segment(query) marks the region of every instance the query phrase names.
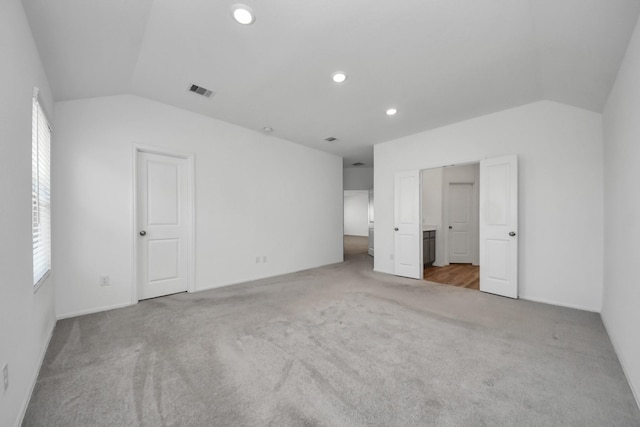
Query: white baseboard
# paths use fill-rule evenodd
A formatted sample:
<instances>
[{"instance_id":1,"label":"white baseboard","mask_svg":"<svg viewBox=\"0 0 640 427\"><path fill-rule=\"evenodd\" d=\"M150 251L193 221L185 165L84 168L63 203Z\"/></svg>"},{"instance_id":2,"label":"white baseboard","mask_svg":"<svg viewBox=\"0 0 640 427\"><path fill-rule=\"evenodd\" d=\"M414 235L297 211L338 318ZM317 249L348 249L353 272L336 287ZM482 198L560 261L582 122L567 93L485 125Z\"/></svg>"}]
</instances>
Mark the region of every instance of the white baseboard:
<instances>
[{"instance_id":1,"label":"white baseboard","mask_svg":"<svg viewBox=\"0 0 640 427\"><path fill-rule=\"evenodd\" d=\"M635 388L633 383L630 381L630 377L627 370L627 361L619 350L618 341L616 335L612 333L611 329L607 325L604 316L601 315L601 319L608 335L615 353L619 361L628 384L631 390L637 404L640 409L640 391Z\"/></svg>"},{"instance_id":2,"label":"white baseboard","mask_svg":"<svg viewBox=\"0 0 640 427\"><path fill-rule=\"evenodd\" d=\"M199 287L194 290L194 292L200 292L215 289L238 285L242 284L261 280L265 279L269 279L284 275L296 273L297 271L294 272L263 276L256 276L252 278L243 279L238 281L226 282L218 284L211 285L203 287ZM305 270L298 270L303 271Z\"/></svg>"},{"instance_id":3,"label":"white baseboard","mask_svg":"<svg viewBox=\"0 0 640 427\"><path fill-rule=\"evenodd\" d=\"M35 372L31 382L31 385L26 399L23 403L20 409L19 416L16 421L17 421L15 427L20 427L23 423L27 408L32 396L39 374L41 368L55 328L56 323L54 320L53 324L48 333L48 337L43 347L42 346L40 357L39 356L38 368Z\"/></svg>"},{"instance_id":4,"label":"white baseboard","mask_svg":"<svg viewBox=\"0 0 640 427\"><path fill-rule=\"evenodd\" d=\"M574 309L596 313L600 313L601 310L588 307L577 305L561 303L554 301L547 300L540 298L531 297L525 296L520 296L519 299L535 302Z\"/></svg>"},{"instance_id":5,"label":"white baseboard","mask_svg":"<svg viewBox=\"0 0 640 427\"><path fill-rule=\"evenodd\" d=\"M61 314L56 315L56 319L59 320L90 314L106 311L114 309L121 308L133 305L130 301L125 303L118 304L107 306L74 312Z\"/></svg>"},{"instance_id":6,"label":"white baseboard","mask_svg":"<svg viewBox=\"0 0 640 427\"><path fill-rule=\"evenodd\" d=\"M310 266L301 269L273 274L262 275L246 278L236 281L225 282L201 287L197 287L193 292L198 292L231 286L257 281L265 279L270 279L278 277L318 268L325 267L337 264L344 262L344 260L337 260L333 262Z\"/></svg>"}]
</instances>

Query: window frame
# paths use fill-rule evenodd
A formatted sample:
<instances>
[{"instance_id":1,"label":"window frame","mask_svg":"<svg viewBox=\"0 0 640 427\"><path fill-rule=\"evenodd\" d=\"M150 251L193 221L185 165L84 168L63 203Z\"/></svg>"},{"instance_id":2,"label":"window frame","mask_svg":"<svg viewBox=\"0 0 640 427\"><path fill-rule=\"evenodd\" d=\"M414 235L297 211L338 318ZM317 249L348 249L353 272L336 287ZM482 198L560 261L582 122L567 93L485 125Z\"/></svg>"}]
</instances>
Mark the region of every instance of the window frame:
<instances>
[{"instance_id":1,"label":"window frame","mask_svg":"<svg viewBox=\"0 0 640 427\"><path fill-rule=\"evenodd\" d=\"M46 114L39 100L38 88L34 88L32 103L32 191L31 204L32 244L32 285L35 293L50 275L52 266L51 259L51 176L50 170L51 162L51 147L52 129ZM38 268L42 264L44 268Z\"/></svg>"}]
</instances>

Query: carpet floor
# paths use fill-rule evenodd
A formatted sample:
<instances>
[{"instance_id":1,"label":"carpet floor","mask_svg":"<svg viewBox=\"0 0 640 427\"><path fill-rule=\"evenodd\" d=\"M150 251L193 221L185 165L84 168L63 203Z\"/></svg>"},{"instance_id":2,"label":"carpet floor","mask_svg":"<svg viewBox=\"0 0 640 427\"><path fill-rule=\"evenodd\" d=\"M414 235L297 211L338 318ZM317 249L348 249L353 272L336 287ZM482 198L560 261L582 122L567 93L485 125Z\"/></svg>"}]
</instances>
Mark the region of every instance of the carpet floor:
<instances>
[{"instance_id":1,"label":"carpet floor","mask_svg":"<svg viewBox=\"0 0 640 427\"><path fill-rule=\"evenodd\" d=\"M477 291L374 273L366 251L351 250L343 263L234 286L190 294L179 294L140 302L135 306L58 321L23 424L27 426L560 426L640 426L640 413L598 314L485 294Z\"/></svg>"}]
</instances>

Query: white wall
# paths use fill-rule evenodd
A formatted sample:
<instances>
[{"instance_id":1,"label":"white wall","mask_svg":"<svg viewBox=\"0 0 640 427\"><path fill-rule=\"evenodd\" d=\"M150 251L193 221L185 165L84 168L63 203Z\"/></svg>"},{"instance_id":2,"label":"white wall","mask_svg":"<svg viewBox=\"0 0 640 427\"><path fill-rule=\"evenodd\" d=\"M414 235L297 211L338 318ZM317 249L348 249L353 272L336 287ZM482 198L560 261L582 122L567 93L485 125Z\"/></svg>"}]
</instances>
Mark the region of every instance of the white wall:
<instances>
[{"instance_id":1,"label":"white wall","mask_svg":"<svg viewBox=\"0 0 640 427\"><path fill-rule=\"evenodd\" d=\"M442 222L442 188L443 168L426 169L422 173L422 222L423 226L429 225L433 226L440 227Z\"/></svg>"},{"instance_id":2,"label":"white wall","mask_svg":"<svg viewBox=\"0 0 640 427\"><path fill-rule=\"evenodd\" d=\"M59 317L129 304L132 296L133 240L136 236L132 221L133 144L161 147L195 154L196 196L196 289L201 290L290 272L342 261L342 225L343 217L342 162L341 158L190 112L134 96L116 96L56 103L56 131L58 136L53 161L56 187L64 189L53 204L54 230L58 237L54 244L56 276L56 311ZM98 286L100 274L110 274L111 286ZM268 263L256 263L256 256L267 256Z\"/></svg>"},{"instance_id":3,"label":"white wall","mask_svg":"<svg viewBox=\"0 0 640 427\"><path fill-rule=\"evenodd\" d=\"M554 102L542 101L380 144L374 146L376 200L375 243L376 247L375 270L393 274L393 182L396 171L417 170L452 164L469 163L485 158L511 154L519 155L519 291L522 298L596 311L601 309L603 266L603 198L602 131L601 115Z\"/></svg>"},{"instance_id":4,"label":"white wall","mask_svg":"<svg viewBox=\"0 0 640 427\"><path fill-rule=\"evenodd\" d=\"M373 188L373 168L357 167L359 168L347 168L343 169L344 181L344 190L368 190Z\"/></svg>"},{"instance_id":5,"label":"white wall","mask_svg":"<svg viewBox=\"0 0 640 427\"><path fill-rule=\"evenodd\" d=\"M434 226L436 230L436 257L433 264L436 266L444 266L446 257L444 255L444 231L442 227L443 215L443 167L422 170L422 226Z\"/></svg>"},{"instance_id":6,"label":"white wall","mask_svg":"<svg viewBox=\"0 0 640 427\"><path fill-rule=\"evenodd\" d=\"M640 123L638 116L640 108L640 24L637 24L616 82L606 105L604 116L605 228L604 265L604 289L602 317L637 401L640 406L640 335L637 328L640 323L640 281L637 267L640 250Z\"/></svg>"},{"instance_id":7,"label":"white wall","mask_svg":"<svg viewBox=\"0 0 640 427\"><path fill-rule=\"evenodd\" d=\"M354 190L352 191L344 191L344 235L361 236L368 236L369 223L368 220L368 191L362 191Z\"/></svg>"},{"instance_id":8,"label":"white wall","mask_svg":"<svg viewBox=\"0 0 640 427\"><path fill-rule=\"evenodd\" d=\"M7 362L9 369L9 387L5 393L0 385L0 426L12 426L20 423L40 366L41 360L55 323L53 299L53 274L34 294L32 282L31 191L31 143L32 95L34 86L39 87L42 105L50 114L52 110L51 94L20 0L5 0L0 3L0 55L2 62L0 69L0 197L2 201L0 205L0 370Z\"/></svg>"}]
</instances>

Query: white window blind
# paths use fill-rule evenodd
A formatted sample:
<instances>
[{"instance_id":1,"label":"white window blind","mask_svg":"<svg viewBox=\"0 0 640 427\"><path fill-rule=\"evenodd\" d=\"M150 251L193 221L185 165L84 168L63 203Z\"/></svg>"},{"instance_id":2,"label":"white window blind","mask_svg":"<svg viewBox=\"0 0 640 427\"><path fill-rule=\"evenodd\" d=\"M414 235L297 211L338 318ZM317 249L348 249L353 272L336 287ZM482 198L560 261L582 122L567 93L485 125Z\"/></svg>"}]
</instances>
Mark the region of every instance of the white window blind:
<instances>
[{"instance_id":1,"label":"white window blind","mask_svg":"<svg viewBox=\"0 0 640 427\"><path fill-rule=\"evenodd\" d=\"M32 225L33 247L33 286L39 285L45 279L51 268L51 241L50 188L50 152L51 130L43 110L39 103L36 88L34 92L32 116Z\"/></svg>"}]
</instances>

